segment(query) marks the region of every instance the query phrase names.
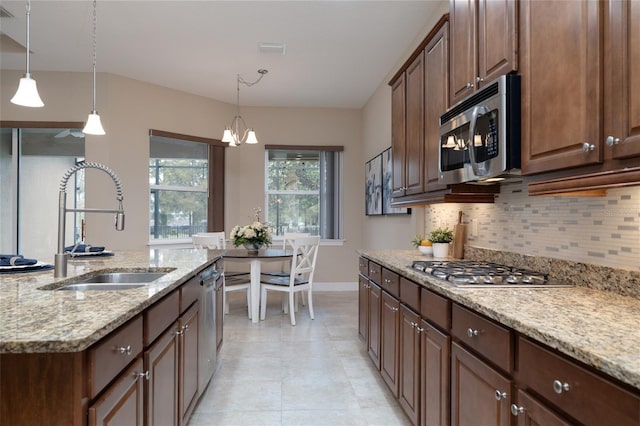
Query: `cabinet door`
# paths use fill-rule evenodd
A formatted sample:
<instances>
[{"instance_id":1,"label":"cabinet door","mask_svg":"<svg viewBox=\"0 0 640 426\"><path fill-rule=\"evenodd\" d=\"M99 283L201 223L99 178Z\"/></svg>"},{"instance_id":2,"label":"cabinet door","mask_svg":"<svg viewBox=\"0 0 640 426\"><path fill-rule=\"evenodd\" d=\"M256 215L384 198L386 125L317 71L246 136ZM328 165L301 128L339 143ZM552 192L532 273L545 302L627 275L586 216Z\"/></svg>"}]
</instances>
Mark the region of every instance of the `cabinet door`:
<instances>
[{"instance_id":1,"label":"cabinet door","mask_svg":"<svg viewBox=\"0 0 640 426\"><path fill-rule=\"evenodd\" d=\"M404 305L400 306L400 353L399 357L400 361L399 398L400 405L406 414L414 425L418 423L419 413L420 369L420 335L418 331L422 329L420 326L420 318L413 312Z\"/></svg>"},{"instance_id":2,"label":"cabinet door","mask_svg":"<svg viewBox=\"0 0 640 426\"><path fill-rule=\"evenodd\" d=\"M198 344L199 302L195 302L179 319L180 337L179 388L179 401L180 425L186 425L197 400L198 382Z\"/></svg>"},{"instance_id":3,"label":"cabinet door","mask_svg":"<svg viewBox=\"0 0 640 426\"><path fill-rule=\"evenodd\" d=\"M451 353L451 383L452 387L451 404L451 426L463 425L507 426L510 424L511 384L509 380L480 360L455 343L453 343Z\"/></svg>"},{"instance_id":4,"label":"cabinet door","mask_svg":"<svg viewBox=\"0 0 640 426\"><path fill-rule=\"evenodd\" d=\"M369 356L373 361L375 366L380 370L381 330L381 298L382 292L380 287L370 281L369 282L369 286L368 311L369 315L368 320L368 352Z\"/></svg>"},{"instance_id":5,"label":"cabinet door","mask_svg":"<svg viewBox=\"0 0 640 426\"><path fill-rule=\"evenodd\" d=\"M476 0L450 0L450 29L451 33L450 66L450 82L451 104L454 104L475 91L476 65Z\"/></svg>"},{"instance_id":6,"label":"cabinet door","mask_svg":"<svg viewBox=\"0 0 640 426\"><path fill-rule=\"evenodd\" d=\"M146 409L146 426L163 425L178 425L178 369L179 365L178 336L178 325L176 321L144 354L144 360L145 370L149 372L149 376L145 383L146 396L147 400Z\"/></svg>"},{"instance_id":7,"label":"cabinet door","mask_svg":"<svg viewBox=\"0 0 640 426\"><path fill-rule=\"evenodd\" d=\"M518 44L517 33L517 0L478 0L478 74L475 85L479 88L501 76L517 69L518 64L517 49Z\"/></svg>"},{"instance_id":8,"label":"cabinet door","mask_svg":"<svg viewBox=\"0 0 640 426\"><path fill-rule=\"evenodd\" d=\"M568 426L574 424L564 420L553 411L542 403L530 396L525 392L521 390L518 390L517 395L518 402L511 408L512 414L517 415L517 426L543 425L546 426Z\"/></svg>"},{"instance_id":9,"label":"cabinet door","mask_svg":"<svg viewBox=\"0 0 640 426\"><path fill-rule=\"evenodd\" d=\"M443 426L449 424L450 404L450 337L442 333L425 321L421 319L421 352L420 356L421 372L421 393L420 424L424 426L439 425Z\"/></svg>"},{"instance_id":10,"label":"cabinet door","mask_svg":"<svg viewBox=\"0 0 640 426\"><path fill-rule=\"evenodd\" d=\"M392 197L401 197L405 195L405 140L406 136L405 119L405 75L403 72L399 77L392 85L392 172Z\"/></svg>"},{"instance_id":11,"label":"cabinet door","mask_svg":"<svg viewBox=\"0 0 640 426\"><path fill-rule=\"evenodd\" d=\"M368 296L369 292L368 281L365 277L359 275L358 312L358 330L360 339L366 343L368 340L368 321L369 323Z\"/></svg>"},{"instance_id":12,"label":"cabinet door","mask_svg":"<svg viewBox=\"0 0 640 426\"><path fill-rule=\"evenodd\" d=\"M399 310L400 306L399 301L384 291L382 294L381 317L381 375L391 390L394 396L398 399L399 393L399 329L400 319Z\"/></svg>"},{"instance_id":13,"label":"cabinet door","mask_svg":"<svg viewBox=\"0 0 640 426\"><path fill-rule=\"evenodd\" d=\"M601 33L599 23L599 5L597 0L574 1L535 1L530 0L520 2L520 31L522 102L522 173L530 174L598 163L602 160L602 150L599 142L601 133L602 97L599 37Z\"/></svg>"},{"instance_id":14,"label":"cabinet door","mask_svg":"<svg viewBox=\"0 0 640 426\"><path fill-rule=\"evenodd\" d=\"M216 332L216 348L218 352L221 348L223 343L224 315L224 306L223 291L224 291L222 278L220 278L216 281L215 294L215 310Z\"/></svg>"},{"instance_id":15,"label":"cabinet door","mask_svg":"<svg viewBox=\"0 0 640 426\"><path fill-rule=\"evenodd\" d=\"M89 426L95 426L99 425L106 426L119 426L123 425L138 426L142 426L144 417L143 396L143 361L139 357L104 393L89 409L89 418L88 422Z\"/></svg>"},{"instance_id":16,"label":"cabinet door","mask_svg":"<svg viewBox=\"0 0 640 426\"><path fill-rule=\"evenodd\" d=\"M605 67L604 77L605 85L605 158L620 159L639 156L640 152L640 3L636 1L629 1L609 0L607 7L607 13L605 17L605 47L604 51Z\"/></svg>"},{"instance_id":17,"label":"cabinet door","mask_svg":"<svg viewBox=\"0 0 640 426\"><path fill-rule=\"evenodd\" d=\"M419 194L424 192L424 93L424 57L421 53L406 70L406 131L405 150L405 195Z\"/></svg>"},{"instance_id":18,"label":"cabinet door","mask_svg":"<svg viewBox=\"0 0 640 426\"><path fill-rule=\"evenodd\" d=\"M449 106L449 90L448 86L449 80L449 25L446 21L425 48L424 54L425 60L425 93L424 97L426 101L424 106L425 114L425 192L445 189L446 185L438 184L440 139L439 130L439 119Z\"/></svg>"}]
</instances>

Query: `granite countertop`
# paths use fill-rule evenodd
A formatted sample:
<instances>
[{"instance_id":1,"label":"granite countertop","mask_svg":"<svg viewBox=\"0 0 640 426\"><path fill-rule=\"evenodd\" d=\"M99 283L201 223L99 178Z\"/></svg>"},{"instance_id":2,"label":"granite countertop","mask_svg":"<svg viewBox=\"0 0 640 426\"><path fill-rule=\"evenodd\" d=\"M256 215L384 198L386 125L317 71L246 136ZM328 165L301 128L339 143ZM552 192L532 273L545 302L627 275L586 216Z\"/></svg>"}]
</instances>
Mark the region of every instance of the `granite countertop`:
<instances>
[{"instance_id":1,"label":"granite countertop","mask_svg":"<svg viewBox=\"0 0 640 426\"><path fill-rule=\"evenodd\" d=\"M532 338L640 390L640 299L579 286L566 288L504 288L488 289L458 288L447 282L411 269L407 266L415 260L426 260L416 250L360 250L359 254L430 289Z\"/></svg>"},{"instance_id":2,"label":"granite countertop","mask_svg":"<svg viewBox=\"0 0 640 426\"><path fill-rule=\"evenodd\" d=\"M222 255L222 250L182 249L152 249L140 251L119 252L112 256L100 256L78 259L69 259L67 278L54 278L52 270L36 272L0 275L0 353L53 352L72 352L84 350L112 331L179 286ZM119 291L64 291L42 290L41 287L56 288L74 280L79 275L101 271L121 271L127 269L169 271L166 275L147 286Z\"/></svg>"}]
</instances>

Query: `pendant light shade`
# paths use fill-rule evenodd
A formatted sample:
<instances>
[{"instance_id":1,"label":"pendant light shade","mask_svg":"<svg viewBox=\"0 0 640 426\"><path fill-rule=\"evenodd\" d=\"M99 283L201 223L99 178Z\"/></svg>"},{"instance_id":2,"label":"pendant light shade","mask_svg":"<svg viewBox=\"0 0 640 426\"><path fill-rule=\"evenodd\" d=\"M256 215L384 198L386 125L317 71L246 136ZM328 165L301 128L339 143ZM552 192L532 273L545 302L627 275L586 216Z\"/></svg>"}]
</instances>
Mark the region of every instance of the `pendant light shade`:
<instances>
[{"instance_id":1,"label":"pendant light shade","mask_svg":"<svg viewBox=\"0 0 640 426\"><path fill-rule=\"evenodd\" d=\"M99 135L105 135L106 133L101 123L101 119L96 110L96 49L97 42L96 37L97 15L96 11L97 7L96 0L94 0L93 3L93 107L89 115L83 131L84 134Z\"/></svg>"},{"instance_id":2,"label":"pendant light shade","mask_svg":"<svg viewBox=\"0 0 640 426\"><path fill-rule=\"evenodd\" d=\"M100 117L97 112L98 111L93 110L89 115L82 133L94 135L105 135L106 133L101 123Z\"/></svg>"},{"instance_id":3,"label":"pendant light shade","mask_svg":"<svg viewBox=\"0 0 640 426\"><path fill-rule=\"evenodd\" d=\"M37 90L37 85L35 80L31 78L31 76L28 72L24 77L20 79L18 90L10 101L14 104L27 107L43 107L44 103L41 99Z\"/></svg>"},{"instance_id":4,"label":"pendant light shade","mask_svg":"<svg viewBox=\"0 0 640 426\"><path fill-rule=\"evenodd\" d=\"M256 81L250 82L243 80L241 76L237 74L237 113L232 122L231 126L225 127L221 141L229 144L229 146L235 147L244 143L251 144L258 144L258 140L255 132L252 128L248 128L244 120L240 114L239 97L241 83L250 86L257 84L269 71L265 69L259 69L257 72L261 75Z\"/></svg>"},{"instance_id":5,"label":"pendant light shade","mask_svg":"<svg viewBox=\"0 0 640 426\"><path fill-rule=\"evenodd\" d=\"M30 0L28 0L26 7L26 72L23 78L20 79L19 86L15 94L11 100L12 103L20 106L31 107L43 107L44 104L39 95L37 89L36 81L31 77L30 70L30 60L29 56L30 52L30 11L31 7Z\"/></svg>"}]
</instances>

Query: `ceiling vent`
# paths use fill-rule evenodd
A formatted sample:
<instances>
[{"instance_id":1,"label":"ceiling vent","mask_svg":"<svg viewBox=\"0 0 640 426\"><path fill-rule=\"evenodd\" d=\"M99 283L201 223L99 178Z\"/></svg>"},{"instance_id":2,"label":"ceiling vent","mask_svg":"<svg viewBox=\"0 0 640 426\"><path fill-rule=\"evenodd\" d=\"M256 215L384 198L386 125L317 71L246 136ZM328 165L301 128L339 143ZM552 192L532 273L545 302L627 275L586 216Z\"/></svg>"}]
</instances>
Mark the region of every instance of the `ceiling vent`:
<instances>
[{"instance_id":1,"label":"ceiling vent","mask_svg":"<svg viewBox=\"0 0 640 426\"><path fill-rule=\"evenodd\" d=\"M274 53L284 55L286 54L286 44L284 43L266 42L262 42L258 44L259 51L263 53Z\"/></svg>"},{"instance_id":2,"label":"ceiling vent","mask_svg":"<svg viewBox=\"0 0 640 426\"><path fill-rule=\"evenodd\" d=\"M0 18L14 18L14 15L6 9L4 7L0 6Z\"/></svg>"}]
</instances>

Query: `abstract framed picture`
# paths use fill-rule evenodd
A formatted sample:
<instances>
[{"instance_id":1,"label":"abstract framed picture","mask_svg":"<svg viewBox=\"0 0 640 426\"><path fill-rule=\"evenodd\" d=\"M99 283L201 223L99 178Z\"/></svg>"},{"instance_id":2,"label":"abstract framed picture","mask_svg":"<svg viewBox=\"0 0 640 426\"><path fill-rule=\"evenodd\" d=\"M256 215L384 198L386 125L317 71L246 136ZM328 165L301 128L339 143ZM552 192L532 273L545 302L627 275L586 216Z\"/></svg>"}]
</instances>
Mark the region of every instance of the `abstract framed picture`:
<instances>
[{"instance_id":1,"label":"abstract framed picture","mask_svg":"<svg viewBox=\"0 0 640 426\"><path fill-rule=\"evenodd\" d=\"M411 214L411 208L399 208L391 207L392 191L392 148L389 148L381 154L382 158L382 177L383 185L382 192L383 198L382 209L382 213L386 215L399 214Z\"/></svg>"},{"instance_id":2,"label":"abstract framed picture","mask_svg":"<svg viewBox=\"0 0 640 426\"><path fill-rule=\"evenodd\" d=\"M371 160L365 163L365 213L367 216L376 215L382 215L383 212L382 203L383 196L382 191L382 155L380 154Z\"/></svg>"}]
</instances>

